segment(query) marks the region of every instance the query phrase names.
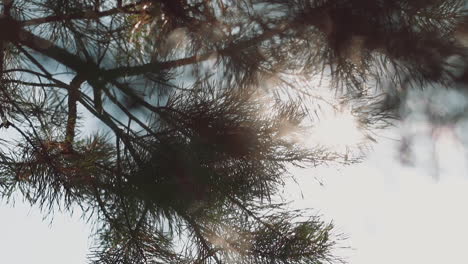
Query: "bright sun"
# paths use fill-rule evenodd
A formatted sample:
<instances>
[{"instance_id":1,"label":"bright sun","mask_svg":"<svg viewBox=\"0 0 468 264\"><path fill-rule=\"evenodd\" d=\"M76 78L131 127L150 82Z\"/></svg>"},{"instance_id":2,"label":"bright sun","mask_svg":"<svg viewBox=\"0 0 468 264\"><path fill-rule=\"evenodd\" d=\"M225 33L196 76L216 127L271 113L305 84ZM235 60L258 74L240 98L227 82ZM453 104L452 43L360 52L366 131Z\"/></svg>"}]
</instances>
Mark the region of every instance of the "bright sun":
<instances>
[{"instance_id":1,"label":"bright sun","mask_svg":"<svg viewBox=\"0 0 468 264\"><path fill-rule=\"evenodd\" d=\"M343 153L355 152L358 149L360 153L362 145L370 138L362 127L349 105L339 99L335 93L331 92L327 83L332 82L325 76L316 77L292 75L281 75L280 78L272 78L267 80L265 90L269 85L274 86L278 80L286 80L288 84L292 85L297 89L304 87L315 87L312 96L314 102L308 102L307 108L317 113L317 120L306 120L301 124L307 128L296 134L296 127L285 124L278 136L284 136L289 137L292 141L297 141L309 147L324 147L334 152ZM261 104L265 106L262 113L269 113L271 104L266 103L272 99L268 97L265 102L260 100ZM292 94L288 94L283 96L288 100Z\"/></svg>"},{"instance_id":2,"label":"bright sun","mask_svg":"<svg viewBox=\"0 0 468 264\"><path fill-rule=\"evenodd\" d=\"M307 143L314 145L320 145L336 151L340 151L357 146L364 140L364 135L360 128L356 118L348 108L340 111L332 110L324 113L317 122L313 124L311 131L307 139Z\"/></svg>"}]
</instances>

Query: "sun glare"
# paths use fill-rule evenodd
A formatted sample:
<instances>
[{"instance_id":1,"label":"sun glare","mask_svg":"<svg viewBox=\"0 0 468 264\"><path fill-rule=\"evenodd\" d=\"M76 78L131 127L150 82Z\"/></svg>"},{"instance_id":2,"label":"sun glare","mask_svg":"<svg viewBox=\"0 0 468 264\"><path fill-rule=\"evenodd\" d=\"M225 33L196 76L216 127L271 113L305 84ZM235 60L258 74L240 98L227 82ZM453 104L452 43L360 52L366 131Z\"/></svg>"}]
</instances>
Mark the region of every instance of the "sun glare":
<instances>
[{"instance_id":1,"label":"sun glare","mask_svg":"<svg viewBox=\"0 0 468 264\"><path fill-rule=\"evenodd\" d=\"M367 142L368 134L361 127L358 120L349 105L340 100L336 93L332 92L329 88L331 81L327 76L312 76L292 75L282 74L284 75L271 77L264 82L266 91L269 87L281 84L285 81L293 88L298 89L297 98L301 95L301 89L311 87L315 87L311 96L312 101L306 103L308 109L317 113L317 119L312 121L308 120L304 121L303 125L309 129L297 133L296 127L286 124L279 136L285 136L289 138L293 141L297 141L309 147L314 147L321 146L338 153L361 152L363 143ZM270 104L262 103L265 107L265 113L270 111ZM285 100L291 99L291 93L283 95ZM294 99L294 92L292 96Z\"/></svg>"},{"instance_id":2,"label":"sun glare","mask_svg":"<svg viewBox=\"0 0 468 264\"><path fill-rule=\"evenodd\" d=\"M308 143L314 145L320 145L334 150L339 151L358 146L364 139L364 135L360 128L356 118L349 109L341 110L342 111L331 110L323 114L317 122L312 127L307 140Z\"/></svg>"}]
</instances>

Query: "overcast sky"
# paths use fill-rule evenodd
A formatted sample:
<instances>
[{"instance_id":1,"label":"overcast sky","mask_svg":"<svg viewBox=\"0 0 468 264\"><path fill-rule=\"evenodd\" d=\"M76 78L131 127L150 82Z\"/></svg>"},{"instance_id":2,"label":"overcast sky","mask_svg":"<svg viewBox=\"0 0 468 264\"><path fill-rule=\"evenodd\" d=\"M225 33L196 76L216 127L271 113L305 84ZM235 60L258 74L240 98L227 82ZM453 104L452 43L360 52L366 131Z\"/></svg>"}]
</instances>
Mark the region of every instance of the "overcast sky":
<instances>
[{"instance_id":1,"label":"overcast sky","mask_svg":"<svg viewBox=\"0 0 468 264\"><path fill-rule=\"evenodd\" d=\"M466 201L468 201L468 180L466 173L463 150L448 142L443 157L438 160L441 167L440 179L436 180L428 167L404 166L396 157L398 152L388 150L397 149L394 142L388 140L377 145L365 162L339 170L331 168L321 168L317 170L301 170L298 184L289 184L288 191L296 200L296 206L314 208L327 219L334 221L338 232L346 234L349 238L343 242L343 246L351 246L353 250L344 250L339 253L347 257L350 264L407 264L419 263L430 264L449 263L453 264L466 263L466 247L468 236L468 215L466 211ZM318 176L324 181L324 186L317 185L311 176ZM300 198L299 185L304 195L304 199Z\"/></svg>"},{"instance_id":2,"label":"overcast sky","mask_svg":"<svg viewBox=\"0 0 468 264\"><path fill-rule=\"evenodd\" d=\"M438 113L456 111L451 108L463 109L467 101L464 95L451 92L435 95L426 89L424 95L415 93L407 104L409 111L403 122L394 128L379 132L378 143L373 145L373 149L362 163L343 168L325 167L292 171L297 177L297 183L289 182L286 187L284 196L295 200L295 206L312 208L325 219L335 223L337 232L344 233L349 238L341 244L353 248L337 251L352 264L412 264L416 263L433 264L448 263L452 264L467 263L465 254L468 235L468 214L465 209L468 198L468 181L466 157L467 152L463 142L468 142L463 133L468 127L468 122L462 118L456 125L442 124L435 131L422 112L429 97L435 105L447 107L437 109ZM78 264L85 263L91 244L89 237L90 229L79 217L78 211L74 217L57 213L52 224L48 220L42 221L43 214L18 200L15 206L3 204L0 208L0 258L2 263L15 264L43 263L52 264L74 263ZM351 122L347 116L324 124L325 129L343 131L343 136L348 135L351 142L356 136L349 126ZM401 159L401 138L411 139L413 151L409 154L410 158ZM316 181L316 176L323 182L323 186ZM319 137L314 140L325 140Z\"/></svg>"},{"instance_id":3,"label":"overcast sky","mask_svg":"<svg viewBox=\"0 0 468 264\"><path fill-rule=\"evenodd\" d=\"M341 244L354 248L340 251L340 255L346 256L351 264L371 264L418 263L433 264L446 263L457 264L466 263L465 248L468 237L468 215L466 211L466 201L468 201L468 180L466 173L463 148L448 139L444 139L446 145L439 160L441 171L440 179L436 181L428 167L408 166L402 165L398 157L398 145L395 141L382 138L365 162L345 168L339 169L331 167L296 171L299 185L290 182L287 187L288 197L295 198L297 206L313 208L326 219L334 221L337 232L345 233L349 238ZM86 262L86 255L90 246L89 229L79 218L79 213L72 217L58 213L50 226L48 221L42 221L42 214L26 205L17 202L16 206L5 205L0 208L0 255L2 263L17 264L40 263L56 264L71 263L81 264ZM318 177L323 181L324 187L318 184L314 177ZM398 131L394 131L394 137L398 136ZM300 194L301 189L304 199Z\"/></svg>"},{"instance_id":4,"label":"overcast sky","mask_svg":"<svg viewBox=\"0 0 468 264\"><path fill-rule=\"evenodd\" d=\"M1 263L15 264L65 264L81 264L86 263L86 257L90 244L88 238L91 229L79 217L79 213L72 217L68 214L56 214L51 225L49 220L43 220L43 214L18 200L15 206L2 204L0 208L0 259Z\"/></svg>"}]
</instances>

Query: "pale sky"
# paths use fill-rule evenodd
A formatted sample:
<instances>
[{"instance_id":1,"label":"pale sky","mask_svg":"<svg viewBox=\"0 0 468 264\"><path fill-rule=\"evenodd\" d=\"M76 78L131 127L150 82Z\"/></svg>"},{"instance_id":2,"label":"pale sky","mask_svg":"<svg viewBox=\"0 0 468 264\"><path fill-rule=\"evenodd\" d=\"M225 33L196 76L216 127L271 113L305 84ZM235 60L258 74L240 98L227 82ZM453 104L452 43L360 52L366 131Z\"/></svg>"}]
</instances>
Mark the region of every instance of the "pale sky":
<instances>
[{"instance_id":1,"label":"pale sky","mask_svg":"<svg viewBox=\"0 0 468 264\"><path fill-rule=\"evenodd\" d=\"M438 181L434 179L429 171L423 167L404 167L396 157L397 152L388 152L391 148L396 149L393 142L388 140L377 145L365 162L339 170L332 168L320 168L316 170L303 170L297 173L299 185L292 183L287 186L291 198L296 198L296 206L301 207L313 208L326 219L334 221L337 231L346 234L349 238L341 244L354 248L339 251L341 255L346 257L350 264L412 264L416 263L433 264L448 263L453 264L466 263L466 246L468 238L468 214L466 210L466 201L468 201L468 177L466 171L463 151L454 147L451 152L439 159L443 170ZM324 186L319 186L312 177L318 176L324 182ZM301 198L300 189L305 198Z\"/></svg>"},{"instance_id":2,"label":"pale sky","mask_svg":"<svg viewBox=\"0 0 468 264\"><path fill-rule=\"evenodd\" d=\"M421 117L418 101L409 101L410 112L402 123L391 129L379 132L378 141L362 163L342 168L332 166L292 171L297 177L298 184L290 182L286 185L284 196L295 200L294 206L311 208L326 220L333 221L336 227L335 231L345 234L348 238L341 245L353 248L335 251L338 255L343 257L351 264L415 264L466 263L465 248L468 241L468 214L465 209L468 198L467 150L462 143L468 141L464 136L468 123L462 120L455 126L442 126L436 132L437 136L434 140L430 136L433 132L427 122L427 118ZM0 258L2 263L15 264L42 264L85 263L92 241L89 237L90 229L79 217L78 212L74 217L57 213L51 226L37 209L33 209L17 200L15 207L3 204L0 208ZM323 124L328 129L342 131L352 139L359 138L349 126L352 122L345 116ZM413 138L412 164L402 164L399 149L402 137ZM460 106L468 101L463 95L447 93L446 99L442 96L434 102L438 105ZM433 94L417 95L413 98L424 100L432 98ZM316 176L324 183L323 187L315 180ZM322 140L319 130L316 140Z\"/></svg>"},{"instance_id":3,"label":"pale sky","mask_svg":"<svg viewBox=\"0 0 468 264\"><path fill-rule=\"evenodd\" d=\"M404 120L392 128L377 132L380 136L376 137L378 141L362 163L343 168L324 167L315 169L306 169L294 171L298 183L288 183L286 193L289 198L296 201L295 206L303 208L313 208L326 219L333 220L338 231L350 237L341 244L352 248L339 251L339 255L346 257L350 264L413 264L417 263L432 264L448 263L452 264L467 263L466 248L468 241L468 213L465 206L468 199L467 148L468 136L466 132L468 127L467 117L461 117L454 123L444 121L467 108L468 96L458 91L435 87L413 92L409 95L406 103L402 110ZM408 154L410 158L407 163L402 162L401 153L402 139L411 141L412 152ZM429 107L433 115L439 116L436 127L425 112ZM344 137L354 134L349 127L341 130ZM318 177L324 185L318 184L314 177Z\"/></svg>"},{"instance_id":4,"label":"pale sky","mask_svg":"<svg viewBox=\"0 0 468 264\"><path fill-rule=\"evenodd\" d=\"M0 262L7 264L80 264L86 263L86 258L91 240L88 239L90 232L90 226L87 226L79 217L79 213L72 217L68 214L63 214L57 213L54 218L51 225L49 220L43 220L43 215L38 210L27 205L18 200L14 206L3 203L0 208Z\"/></svg>"},{"instance_id":5,"label":"pale sky","mask_svg":"<svg viewBox=\"0 0 468 264\"><path fill-rule=\"evenodd\" d=\"M412 264L416 263L433 264L448 263L453 264L466 263L465 247L468 242L468 214L465 209L468 199L468 178L466 174L464 150L448 141L445 151L439 161L442 172L438 181L433 178L427 167L405 167L397 158L396 141L380 138L381 142L374 146L374 150L363 163L340 169L325 167L315 169L299 170L296 173L299 186L295 183L288 183L285 196L296 199L295 206L312 208L326 219L335 222L337 232L341 232L350 237L341 244L354 249L339 250L339 254L346 257L350 264ZM57 214L50 226L48 220L42 221L42 214L18 201L14 208L9 205L0 206L0 256L3 263L15 264L44 263L51 264L74 263L78 264L85 263L91 241L88 238L91 228L82 222L77 213L73 218L66 214ZM313 177L319 177L325 186L320 186ZM301 198L300 189L305 197Z\"/></svg>"}]
</instances>

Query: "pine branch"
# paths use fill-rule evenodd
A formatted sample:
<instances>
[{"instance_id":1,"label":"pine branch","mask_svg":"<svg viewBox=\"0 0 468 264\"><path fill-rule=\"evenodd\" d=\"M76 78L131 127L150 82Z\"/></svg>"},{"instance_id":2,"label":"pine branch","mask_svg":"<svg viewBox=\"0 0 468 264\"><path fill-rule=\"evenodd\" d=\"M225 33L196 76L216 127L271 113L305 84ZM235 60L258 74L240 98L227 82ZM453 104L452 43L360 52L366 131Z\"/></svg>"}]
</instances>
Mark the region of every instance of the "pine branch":
<instances>
[{"instance_id":1,"label":"pine branch","mask_svg":"<svg viewBox=\"0 0 468 264\"><path fill-rule=\"evenodd\" d=\"M75 131L78 114L77 111L77 102L79 101L80 89L81 84L85 81L81 78L82 77L78 75L73 78L68 88L68 118L66 128L66 133L64 142L65 146L64 153L73 153L73 145L75 137Z\"/></svg>"},{"instance_id":2,"label":"pine branch","mask_svg":"<svg viewBox=\"0 0 468 264\"><path fill-rule=\"evenodd\" d=\"M146 0L138 0L140 1L122 6L118 6L118 7L103 11L89 10L78 12L71 14L55 15L27 20L18 22L23 26L35 26L40 25L46 23L63 22L64 23L73 20L85 20L90 19L94 20L101 19L105 17L114 15L118 14L127 13L136 7L146 2Z\"/></svg>"}]
</instances>

